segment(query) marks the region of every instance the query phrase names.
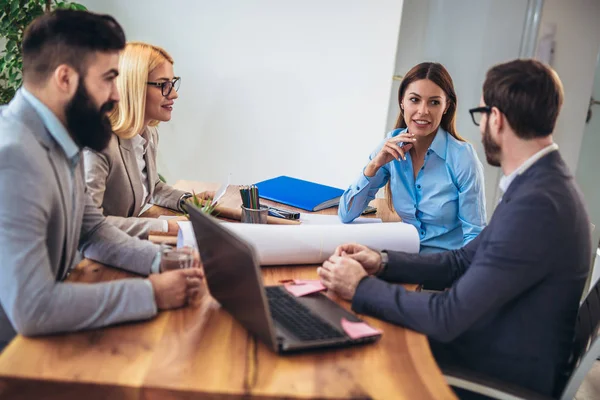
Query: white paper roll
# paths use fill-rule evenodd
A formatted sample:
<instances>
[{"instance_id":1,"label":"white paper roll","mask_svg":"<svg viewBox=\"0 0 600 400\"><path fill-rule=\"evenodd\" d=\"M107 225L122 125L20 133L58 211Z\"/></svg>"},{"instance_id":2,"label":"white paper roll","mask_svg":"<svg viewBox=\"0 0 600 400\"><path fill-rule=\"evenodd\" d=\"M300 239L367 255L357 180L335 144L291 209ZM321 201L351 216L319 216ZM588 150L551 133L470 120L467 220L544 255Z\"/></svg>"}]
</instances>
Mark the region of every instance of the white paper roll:
<instances>
[{"instance_id":1,"label":"white paper roll","mask_svg":"<svg viewBox=\"0 0 600 400\"><path fill-rule=\"evenodd\" d=\"M378 251L383 250L401 251L417 253L420 245L418 233L414 226L404 223L389 223L330 225L272 225L229 223L222 223L226 228L253 245L258 255L261 265L319 264L329 258L337 246L347 243L359 243ZM187 221L179 222L181 228L178 242L178 246L187 245L197 247L191 223Z\"/></svg>"}]
</instances>

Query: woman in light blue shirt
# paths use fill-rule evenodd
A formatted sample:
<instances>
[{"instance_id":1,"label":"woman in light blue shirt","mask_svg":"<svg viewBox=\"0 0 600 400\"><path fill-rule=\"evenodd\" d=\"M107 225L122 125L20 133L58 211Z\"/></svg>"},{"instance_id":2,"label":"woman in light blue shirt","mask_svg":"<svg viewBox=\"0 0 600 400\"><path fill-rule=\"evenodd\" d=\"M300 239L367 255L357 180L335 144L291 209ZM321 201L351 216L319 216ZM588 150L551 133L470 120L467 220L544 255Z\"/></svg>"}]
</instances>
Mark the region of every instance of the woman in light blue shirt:
<instances>
[{"instance_id":1,"label":"woman in light blue shirt","mask_svg":"<svg viewBox=\"0 0 600 400\"><path fill-rule=\"evenodd\" d=\"M485 226L486 219L483 168L472 145L468 143L456 133L455 120L457 101L451 77L445 68L439 63L426 62L413 67L406 75L399 88L400 113L395 128L369 157L369 162L356 182L347 189L340 200L339 215L344 223L351 222L361 214L380 188L387 184L386 193L388 204L394 208L403 221L416 226L421 242L421 252L435 252L460 248L477 236Z\"/></svg>"}]
</instances>

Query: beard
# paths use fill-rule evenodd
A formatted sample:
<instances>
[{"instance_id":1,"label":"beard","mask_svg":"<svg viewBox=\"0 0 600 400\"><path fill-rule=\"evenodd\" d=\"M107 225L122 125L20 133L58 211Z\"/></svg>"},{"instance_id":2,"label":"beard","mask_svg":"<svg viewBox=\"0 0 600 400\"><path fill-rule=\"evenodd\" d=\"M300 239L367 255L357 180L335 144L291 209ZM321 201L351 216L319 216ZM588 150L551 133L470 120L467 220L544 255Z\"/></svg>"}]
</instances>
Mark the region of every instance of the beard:
<instances>
[{"instance_id":1,"label":"beard","mask_svg":"<svg viewBox=\"0 0 600 400\"><path fill-rule=\"evenodd\" d=\"M112 136L112 128L107 113L113 109L117 102L110 100L106 102L98 109L93 100L86 89L82 79L80 79L76 92L65 108L67 128L77 145L81 148L87 147L95 151L100 152L106 148Z\"/></svg>"},{"instance_id":2,"label":"beard","mask_svg":"<svg viewBox=\"0 0 600 400\"><path fill-rule=\"evenodd\" d=\"M496 167L500 167L501 163L500 164L501 152L501 148L493 139L490 133L489 124L489 119L488 117L482 139L482 142L488 164Z\"/></svg>"}]
</instances>

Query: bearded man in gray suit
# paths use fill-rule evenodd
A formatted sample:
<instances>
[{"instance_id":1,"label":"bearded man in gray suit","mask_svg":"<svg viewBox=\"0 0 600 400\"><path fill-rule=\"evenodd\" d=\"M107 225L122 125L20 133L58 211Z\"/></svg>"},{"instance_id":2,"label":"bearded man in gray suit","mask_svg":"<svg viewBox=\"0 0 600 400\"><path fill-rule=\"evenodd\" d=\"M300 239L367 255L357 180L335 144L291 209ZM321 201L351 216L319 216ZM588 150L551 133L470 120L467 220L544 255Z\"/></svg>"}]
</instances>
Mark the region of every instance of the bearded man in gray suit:
<instances>
[{"instance_id":1,"label":"bearded man in gray suit","mask_svg":"<svg viewBox=\"0 0 600 400\"><path fill-rule=\"evenodd\" d=\"M37 335L72 331L153 317L158 310L183 306L189 298L200 294L202 269L194 268L158 274L160 261L159 246L132 237L105 222L105 218L89 200L85 190L81 152L84 146L101 152L113 135L107 114L120 98L114 81L118 73L118 57L125 44L125 34L113 17L80 11L60 10L37 18L25 32L23 43L23 85L9 105L0 109L0 286L0 350L17 332L24 335ZM70 270L78 262L77 249L87 258L143 275L150 275L148 279L128 279L96 284L83 284L64 282Z\"/></svg>"}]
</instances>

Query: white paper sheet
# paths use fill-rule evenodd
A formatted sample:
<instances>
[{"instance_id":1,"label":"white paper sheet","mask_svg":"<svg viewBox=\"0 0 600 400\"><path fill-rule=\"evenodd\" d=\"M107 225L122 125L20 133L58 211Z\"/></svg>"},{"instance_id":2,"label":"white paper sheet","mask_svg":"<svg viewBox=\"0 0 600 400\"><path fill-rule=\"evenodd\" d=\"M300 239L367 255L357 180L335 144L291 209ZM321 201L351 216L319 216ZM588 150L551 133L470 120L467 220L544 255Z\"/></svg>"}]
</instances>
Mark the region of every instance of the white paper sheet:
<instances>
[{"instance_id":1,"label":"white paper sheet","mask_svg":"<svg viewBox=\"0 0 600 400\"><path fill-rule=\"evenodd\" d=\"M310 224L294 225L271 225L232 223L222 222L224 226L243 239L252 244L258 255L261 265L319 264L326 260L334 251L336 247L342 244L353 242L362 244L375 250L383 250L402 251L415 253L419 251L419 237L416 229L412 225L400 222L394 223L341 224L317 225ZM187 221L179 221L180 228L178 240L178 247L185 246L197 247L191 222Z\"/></svg>"},{"instance_id":2,"label":"white paper sheet","mask_svg":"<svg viewBox=\"0 0 600 400\"><path fill-rule=\"evenodd\" d=\"M177 240L177 248L185 247L189 247L198 248L195 236L192 225L190 221L178 221L179 228Z\"/></svg>"},{"instance_id":3,"label":"white paper sheet","mask_svg":"<svg viewBox=\"0 0 600 400\"><path fill-rule=\"evenodd\" d=\"M320 214L300 213L300 220L302 224L321 225L330 225L334 224L339 225L343 224L338 215L326 215ZM358 217L350 224L380 223L383 221L377 218Z\"/></svg>"},{"instance_id":4,"label":"white paper sheet","mask_svg":"<svg viewBox=\"0 0 600 400\"><path fill-rule=\"evenodd\" d=\"M215 206L218 202L223 196L226 192L230 184L229 183L229 178L227 184L223 184L215 194L215 196L212 201L211 204L211 206Z\"/></svg>"},{"instance_id":5,"label":"white paper sheet","mask_svg":"<svg viewBox=\"0 0 600 400\"><path fill-rule=\"evenodd\" d=\"M157 217L159 218L157 219L162 220L169 220L179 218L179 216L175 215L161 215Z\"/></svg>"}]
</instances>

